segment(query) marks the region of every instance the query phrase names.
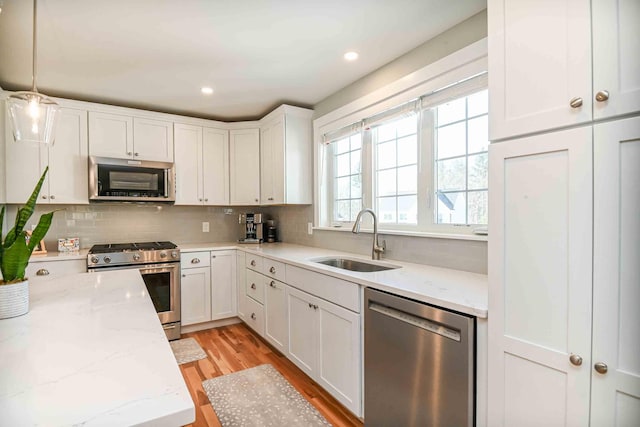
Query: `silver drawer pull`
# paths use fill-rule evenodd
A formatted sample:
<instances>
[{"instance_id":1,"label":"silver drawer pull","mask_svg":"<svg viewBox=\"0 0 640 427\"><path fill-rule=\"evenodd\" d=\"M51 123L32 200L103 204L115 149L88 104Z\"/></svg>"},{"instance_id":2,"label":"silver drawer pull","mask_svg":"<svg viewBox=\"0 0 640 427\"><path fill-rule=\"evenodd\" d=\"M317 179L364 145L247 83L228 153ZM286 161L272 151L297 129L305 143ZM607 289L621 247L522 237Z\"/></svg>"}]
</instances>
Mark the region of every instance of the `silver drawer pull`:
<instances>
[{"instance_id":1,"label":"silver drawer pull","mask_svg":"<svg viewBox=\"0 0 640 427\"><path fill-rule=\"evenodd\" d=\"M570 104L571 108L580 108L583 104L583 99L580 97L575 97L570 100Z\"/></svg>"},{"instance_id":2,"label":"silver drawer pull","mask_svg":"<svg viewBox=\"0 0 640 427\"><path fill-rule=\"evenodd\" d=\"M256 318L256 314L254 313L252 313L250 317L251 317L251 319L255 320Z\"/></svg>"},{"instance_id":3,"label":"silver drawer pull","mask_svg":"<svg viewBox=\"0 0 640 427\"><path fill-rule=\"evenodd\" d=\"M50 272L46 269L42 268L42 269L37 270L36 275L39 276L46 276L50 274Z\"/></svg>"},{"instance_id":4,"label":"silver drawer pull","mask_svg":"<svg viewBox=\"0 0 640 427\"><path fill-rule=\"evenodd\" d=\"M256 288L256 284L254 283L252 283L250 287L255 290Z\"/></svg>"},{"instance_id":5,"label":"silver drawer pull","mask_svg":"<svg viewBox=\"0 0 640 427\"><path fill-rule=\"evenodd\" d=\"M201 262L199 258L193 258L191 261L192 264L196 264Z\"/></svg>"},{"instance_id":6,"label":"silver drawer pull","mask_svg":"<svg viewBox=\"0 0 640 427\"><path fill-rule=\"evenodd\" d=\"M270 283L270 287L275 288L276 288L275 283L276 282L272 281Z\"/></svg>"},{"instance_id":7,"label":"silver drawer pull","mask_svg":"<svg viewBox=\"0 0 640 427\"><path fill-rule=\"evenodd\" d=\"M256 262L255 260L251 260L250 265L252 266L256 266Z\"/></svg>"},{"instance_id":8,"label":"silver drawer pull","mask_svg":"<svg viewBox=\"0 0 640 427\"><path fill-rule=\"evenodd\" d=\"M269 271L271 272L269 273L275 274L276 272L276 270L274 266L272 266Z\"/></svg>"},{"instance_id":9,"label":"silver drawer pull","mask_svg":"<svg viewBox=\"0 0 640 427\"><path fill-rule=\"evenodd\" d=\"M216 257L216 255L212 255L212 259L215 259Z\"/></svg>"}]
</instances>

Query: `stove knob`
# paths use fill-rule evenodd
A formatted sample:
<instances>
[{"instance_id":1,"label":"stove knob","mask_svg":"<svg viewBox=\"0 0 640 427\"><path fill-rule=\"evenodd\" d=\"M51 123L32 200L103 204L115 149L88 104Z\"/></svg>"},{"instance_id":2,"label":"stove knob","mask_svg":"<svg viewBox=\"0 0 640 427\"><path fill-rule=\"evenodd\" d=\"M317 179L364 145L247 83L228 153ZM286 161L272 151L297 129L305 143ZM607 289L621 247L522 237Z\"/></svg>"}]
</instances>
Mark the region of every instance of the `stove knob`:
<instances>
[{"instance_id":1,"label":"stove knob","mask_svg":"<svg viewBox=\"0 0 640 427\"><path fill-rule=\"evenodd\" d=\"M93 256L90 258L90 262L94 264L97 264L99 262L99 258L97 256Z\"/></svg>"},{"instance_id":2,"label":"stove knob","mask_svg":"<svg viewBox=\"0 0 640 427\"><path fill-rule=\"evenodd\" d=\"M171 253L171 257L175 259L179 257L178 252L176 251L172 251Z\"/></svg>"},{"instance_id":3,"label":"stove knob","mask_svg":"<svg viewBox=\"0 0 640 427\"><path fill-rule=\"evenodd\" d=\"M140 258L140 254L136 253L134 254L133 255L133 260L135 261L139 261L141 257Z\"/></svg>"},{"instance_id":4,"label":"stove knob","mask_svg":"<svg viewBox=\"0 0 640 427\"><path fill-rule=\"evenodd\" d=\"M160 258L165 259L163 258L167 258L167 253L164 251L160 252Z\"/></svg>"},{"instance_id":5,"label":"stove knob","mask_svg":"<svg viewBox=\"0 0 640 427\"><path fill-rule=\"evenodd\" d=\"M109 263L111 262L111 258L109 256L105 256L103 260L104 260L104 262L108 264Z\"/></svg>"}]
</instances>

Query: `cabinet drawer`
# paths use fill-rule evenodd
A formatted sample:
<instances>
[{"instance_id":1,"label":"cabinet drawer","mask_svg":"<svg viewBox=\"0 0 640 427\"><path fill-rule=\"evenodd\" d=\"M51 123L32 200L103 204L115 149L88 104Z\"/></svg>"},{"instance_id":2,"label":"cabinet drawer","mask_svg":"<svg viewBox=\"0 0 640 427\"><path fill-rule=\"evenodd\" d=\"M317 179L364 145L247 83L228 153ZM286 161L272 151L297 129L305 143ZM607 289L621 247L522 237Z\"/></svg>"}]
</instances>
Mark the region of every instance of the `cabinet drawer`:
<instances>
[{"instance_id":1,"label":"cabinet drawer","mask_svg":"<svg viewBox=\"0 0 640 427\"><path fill-rule=\"evenodd\" d=\"M246 298L246 305L247 311L245 319L246 324L256 331L260 336L264 336L264 309L263 305L250 298Z\"/></svg>"},{"instance_id":2,"label":"cabinet drawer","mask_svg":"<svg viewBox=\"0 0 640 427\"><path fill-rule=\"evenodd\" d=\"M25 276L29 279L30 283L34 283L49 280L74 274L86 272L86 259L78 259L76 260L53 261L35 262L30 262L26 270Z\"/></svg>"},{"instance_id":3,"label":"cabinet drawer","mask_svg":"<svg viewBox=\"0 0 640 427\"><path fill-rule=\"evenodd\" d=\"M189 253L181 253L181 269L195 268L202 267L206 267L210 266L210 252L193 252Z\"/></svg>"},{"instance_id":4,"label":"cabinet drawer","mask_svg":"<svg viewBox=\"0 0 640 427\"><path fill-rule=\"evenodd\" d=\"M250 254L246 254L246 267L253 270L261 272L262 271L263 263L263 259L262 257Z\"/></svg>"},{"instance_id":5,"label":"cabinet drawer","mask_svg":"<svg viewBox=\"0 0 640 427\"><path fill-rule=\"evenodd\" d=\"M262 304L264 303L264 290L266 278L262 275L256 272L251 270L246 270L246 294L255 300Z\"/></svg>"},{"instance_id":6,"label":"cabinet drawer","mask_svg":"<svg viewBox=\"0 0 640 427\"><path fill-rule=\"evenodd\" d=\"M271 277L283 282L285 281L285 264L277 261L265 258L263 260L263 267L262 271L264 275Z\"/></svg>"},{"instance_id":7,"label":"cabinet drawer","mask_svg":"<svg viewBox=\"0 0 640 427\"><path fill-rule=\"evenodd\" d=\"M294 287L358 313L360 312L360 287L358 284L290 265L286 265L286 270L287 284Z\"/></svg>"}]
</instances>

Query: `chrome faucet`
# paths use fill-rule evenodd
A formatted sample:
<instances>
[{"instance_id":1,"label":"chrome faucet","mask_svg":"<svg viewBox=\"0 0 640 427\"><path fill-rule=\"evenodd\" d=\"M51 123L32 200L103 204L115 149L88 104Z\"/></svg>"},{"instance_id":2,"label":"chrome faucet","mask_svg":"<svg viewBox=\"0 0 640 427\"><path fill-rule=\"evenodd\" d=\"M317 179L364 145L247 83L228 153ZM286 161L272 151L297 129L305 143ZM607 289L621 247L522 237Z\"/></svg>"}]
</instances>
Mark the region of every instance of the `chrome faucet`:
<instances>
[{"instance_id":1,"label":"chrome faucet","mask_svg":"<svg viewBox=\"0 0 640 427\"><path fill-rule=\"evenodd\" d=\"M371 209L367 208L360 211L357 216L352 230L353 234L358 234L360 230L360 226L361 220L362 215L367 212L371 214L373 218L373 232L372 255L372 260L380 260L381 256L384 252L386 248L386 242L384 239L380 247L378 240L377 223L377 218L375 212Z\"/></svg>"}]
</instances>

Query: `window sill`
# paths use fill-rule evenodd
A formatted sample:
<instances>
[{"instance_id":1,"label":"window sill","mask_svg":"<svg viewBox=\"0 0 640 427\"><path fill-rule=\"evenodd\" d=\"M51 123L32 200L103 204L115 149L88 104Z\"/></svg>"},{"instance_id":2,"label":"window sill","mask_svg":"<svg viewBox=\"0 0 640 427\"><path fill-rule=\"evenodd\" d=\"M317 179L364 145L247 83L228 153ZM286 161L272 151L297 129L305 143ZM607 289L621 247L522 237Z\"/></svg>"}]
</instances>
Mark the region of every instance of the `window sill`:
<instances>
[{"instance_id":1,"label":"window sill","mask_svg":"<svg viewBox=\"0 0 640 427\"><path fill-rule=\"evenodd\" d=\"M377 234L384 235L391 235L415 237L451 239L459 240L480 241L488 241L488 235L462 234L447 233L427 232L392 230L383 230L379 229ZM351 232L351 227L313 227L313 230L345 232ZM373 233L373 231L369 229L361 229L360 233Z\"/></svg>"}]
</instances>

